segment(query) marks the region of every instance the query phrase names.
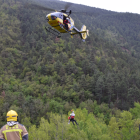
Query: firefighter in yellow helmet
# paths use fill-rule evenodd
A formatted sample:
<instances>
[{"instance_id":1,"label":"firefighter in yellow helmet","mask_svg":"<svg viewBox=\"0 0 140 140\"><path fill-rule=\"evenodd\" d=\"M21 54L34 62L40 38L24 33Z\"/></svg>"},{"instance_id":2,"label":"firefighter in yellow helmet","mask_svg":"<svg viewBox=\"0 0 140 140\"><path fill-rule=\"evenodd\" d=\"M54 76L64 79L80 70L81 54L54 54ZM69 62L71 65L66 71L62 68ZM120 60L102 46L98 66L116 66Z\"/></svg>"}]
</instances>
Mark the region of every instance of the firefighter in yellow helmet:
<instances>
[{"instance_id":1,"label":"firefighter in yellow helmet","mask_svg":"<svg viewBox=\"0 0 140 140\"><path fill-rule=\"evenodd\" d=\"M23 126L25 125L19 124L18 119L18 115L16 111L12 110L10 110L7 114L7 124L2 127L0 131L0 140L28 140L28 133L25 127Z\"/></svg>"}]
</instances>

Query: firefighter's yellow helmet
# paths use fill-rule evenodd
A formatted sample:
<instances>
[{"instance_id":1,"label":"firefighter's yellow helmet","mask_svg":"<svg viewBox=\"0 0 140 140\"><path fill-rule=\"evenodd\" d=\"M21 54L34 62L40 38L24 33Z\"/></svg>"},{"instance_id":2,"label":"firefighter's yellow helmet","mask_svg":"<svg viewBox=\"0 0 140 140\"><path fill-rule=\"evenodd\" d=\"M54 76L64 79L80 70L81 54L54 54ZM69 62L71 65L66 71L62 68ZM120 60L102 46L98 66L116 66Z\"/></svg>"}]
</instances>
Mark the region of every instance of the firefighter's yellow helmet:
<instances>
[{"instance_id":1,"label":"firefighter's yellow helmet","mask_svg":"<svg viewBox=\"0 0 140 140\"><path fill-rule=\"evenodd\" d=\"M12 110L11 110L7 112L7 117L6 115L7 119L7 123L9 121L18 121L18 115L16 111Z\"/></svg>"}]
</instances>

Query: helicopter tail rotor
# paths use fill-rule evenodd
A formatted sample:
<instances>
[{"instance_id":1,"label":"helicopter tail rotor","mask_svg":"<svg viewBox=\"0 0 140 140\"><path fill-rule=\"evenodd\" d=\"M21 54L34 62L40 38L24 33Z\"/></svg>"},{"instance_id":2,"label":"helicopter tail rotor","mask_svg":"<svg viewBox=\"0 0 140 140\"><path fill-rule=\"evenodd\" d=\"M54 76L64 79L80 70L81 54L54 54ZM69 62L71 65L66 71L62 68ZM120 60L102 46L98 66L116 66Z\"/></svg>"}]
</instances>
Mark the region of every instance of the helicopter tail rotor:
<instances>
[{"instance_id":1,"label":"helicopter tail rotor","mask_svg":"<svg viewBox=\"0 0 140 140\"><path fill-rule=\"evenodd\" d=\"M82 37L83 41L87 38L88 35L89 37L89 30L86 30L86 26L84 25L83 25L80 31L81 39Z\"/></svg>"}]
</instances>

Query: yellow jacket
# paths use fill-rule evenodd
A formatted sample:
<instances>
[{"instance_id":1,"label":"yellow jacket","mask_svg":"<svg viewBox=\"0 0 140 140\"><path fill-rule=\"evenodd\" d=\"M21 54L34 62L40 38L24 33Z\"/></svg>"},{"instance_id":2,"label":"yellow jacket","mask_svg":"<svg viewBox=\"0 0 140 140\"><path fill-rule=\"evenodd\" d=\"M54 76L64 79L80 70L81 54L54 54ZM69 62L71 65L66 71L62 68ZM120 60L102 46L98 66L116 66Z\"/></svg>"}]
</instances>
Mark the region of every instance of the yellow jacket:
<instances>
[{"instance_id":1,"label":"yellow jacket","mask_svg":"<svg viewBox=\"0 0 140 140\"><path fill-rule=\"evenodd\" d=\"M7 125L7 124L2 127L0 131L0 140L28 140L28 133L24 125L17 123L19 124L16 124L12 126Z\"/></svg>"}]
</instances>

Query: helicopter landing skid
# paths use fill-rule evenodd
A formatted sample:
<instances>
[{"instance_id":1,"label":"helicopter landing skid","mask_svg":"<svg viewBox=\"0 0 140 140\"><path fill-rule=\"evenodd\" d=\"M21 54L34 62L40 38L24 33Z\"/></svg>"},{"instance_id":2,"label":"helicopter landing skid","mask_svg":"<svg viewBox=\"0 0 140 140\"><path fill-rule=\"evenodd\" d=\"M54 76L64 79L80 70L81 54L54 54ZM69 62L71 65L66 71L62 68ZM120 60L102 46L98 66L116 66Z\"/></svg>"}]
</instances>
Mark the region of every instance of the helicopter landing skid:
<instances>
[{"instance_id":1,"label":"helicopter landing skid","mask_svg":"<svg viewBox=\"0 0 140 140\"><path fill-rule=\"evenodd\" d=\"M60 38L61 36L60 32L58 32L50 27L45 27L46 31L47 31L51 33L52 33L52 34L57 36L57 38Z\"/></svg>"}]
</instances>

